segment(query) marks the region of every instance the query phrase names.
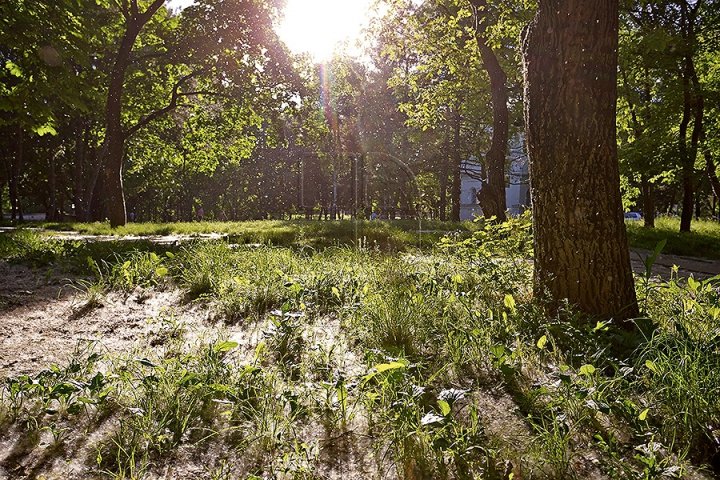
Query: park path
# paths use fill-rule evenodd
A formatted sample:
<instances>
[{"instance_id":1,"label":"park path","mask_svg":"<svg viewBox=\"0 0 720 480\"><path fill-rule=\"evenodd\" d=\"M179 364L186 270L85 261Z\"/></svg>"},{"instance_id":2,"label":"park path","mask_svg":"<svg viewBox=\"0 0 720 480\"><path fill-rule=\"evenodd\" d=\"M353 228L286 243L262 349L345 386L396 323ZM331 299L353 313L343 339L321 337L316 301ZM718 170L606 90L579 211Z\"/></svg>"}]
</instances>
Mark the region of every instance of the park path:
<instances>
[{"instance_id":1,"label":"park path","mask_svg":"<svg viewBox=\"0 0 720 480\"><path fill-rule=\"evenodd\" d=\"M664 254L660 254L654 263L652 269L652 276L658 276L666 280L670 279L672 270L674 266L678 266L678 277L687 277L692 276L698 280L710 278L720 275L720 260L713 260L695 257L687 256ZM632 268L634 272L640 275L645 275L645 266L643 260L652 256L653 252L649 250L634 248L630 248L630 253Z\"/></svg>"}]
</instances>

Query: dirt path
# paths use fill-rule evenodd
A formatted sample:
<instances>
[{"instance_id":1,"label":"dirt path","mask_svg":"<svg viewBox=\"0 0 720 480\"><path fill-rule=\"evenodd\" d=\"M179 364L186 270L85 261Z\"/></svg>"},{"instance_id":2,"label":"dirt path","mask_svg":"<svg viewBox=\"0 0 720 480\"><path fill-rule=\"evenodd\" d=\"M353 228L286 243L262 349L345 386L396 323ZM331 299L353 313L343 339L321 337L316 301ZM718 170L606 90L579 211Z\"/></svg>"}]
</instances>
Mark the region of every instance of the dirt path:
<instances>
[{"instance_id":1,"label":"dirt path","mask_svg":"<svg viewBox=\"0 0 720 480\"><path fill-rule=\"evenodd\" d=\"M665 280L669 280L674 266L678 266L678 277L687 277L692 276L697 279L705 279L720 275L720 260L712 260L687 256L672 255L660 254L653 265L652 270L652 276L659 276ZM644 275L646 270L643 260L652 256L653 252L648 250L631 248L630 253L633 271L637 274Z\"/></svg>"}]
</instances>

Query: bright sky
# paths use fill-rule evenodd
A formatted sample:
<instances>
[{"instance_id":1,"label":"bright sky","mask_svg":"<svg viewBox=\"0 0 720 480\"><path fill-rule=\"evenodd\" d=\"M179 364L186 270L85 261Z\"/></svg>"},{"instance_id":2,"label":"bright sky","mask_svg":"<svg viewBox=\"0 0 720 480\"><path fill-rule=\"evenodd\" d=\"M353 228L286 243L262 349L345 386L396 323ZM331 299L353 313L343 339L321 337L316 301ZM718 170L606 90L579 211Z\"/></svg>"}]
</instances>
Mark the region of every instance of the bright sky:
<instances>
[{"instance_id":1,"label":"bright sky","mask_svg":"<svg viewBox=\"0 0 720 480\"><path fill-rule=\"evenodd\" d=\"M315 61L323 61L331 57L337 43L348 40L351 49L356 39L360 38L360 30L368 23L368 11L374 0L287 0L284 19L279 28L279 34L282 39L294 53L308 52ZM193 3L193 0L171 0L168 5L172 9L182 8Z\"/></svg>"}]
</instances>

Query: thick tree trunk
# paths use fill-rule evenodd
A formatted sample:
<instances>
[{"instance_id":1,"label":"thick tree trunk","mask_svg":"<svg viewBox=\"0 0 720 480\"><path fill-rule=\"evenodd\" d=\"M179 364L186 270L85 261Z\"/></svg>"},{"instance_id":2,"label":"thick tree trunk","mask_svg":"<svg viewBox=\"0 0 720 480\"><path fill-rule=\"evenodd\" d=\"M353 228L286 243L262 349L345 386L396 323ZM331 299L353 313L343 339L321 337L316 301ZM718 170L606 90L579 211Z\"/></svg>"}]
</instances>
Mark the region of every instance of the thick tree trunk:
<instances>
[{"instance_id":1,"label":"thick tree trunk","mask_svg":"<svg viewBox=\"0 0 720 480\"><path fill-rule=\"evenodd\" d=\"M694 161L690 156L687 146L687 142L686 137L691 114L691 96L689 80L686 75L683 75L683 82L684 98L683 113L679 129L679 152L682 169L682 175L683 195L680 228L680 232L690 232L693 209L693 191Z\"/></svg>"},{"instance_id":2,"label":"thick tree trunk","mask_svg":"<svg viewBox=\"0 0 720 480\"><path fill-rule=\"evenodd\" d=\"M487 185L480 190L477 195L478 202L485 218L496 217L497 221L504 222L506 218L505 166L509 129L508 96L506 84L507 77L491 47L487 43L485 14L484 10L487 5L486 0L470 0L475 9L476 25L476 41L480 51L484 69L489 75L492 100L493 123L492 140L490 148L486 154L487 176Z\"/></svg>"},{"instance_id":3,"label":"thick tree trunk","mask_svg":"<svg viewBox=\"0 0 720 480\"><path fill-rule=\"evenodd\" d=\"M559 312L566 301L580 312L595 316L628 319L638 314L621 201L615 125L617 90L618 0L591 2L576 0L539 0L537 14L524 33L522 41L525 84L525 118L531 172L534 242L534 294L551 314Z\"/></svg>"}]
</instances>

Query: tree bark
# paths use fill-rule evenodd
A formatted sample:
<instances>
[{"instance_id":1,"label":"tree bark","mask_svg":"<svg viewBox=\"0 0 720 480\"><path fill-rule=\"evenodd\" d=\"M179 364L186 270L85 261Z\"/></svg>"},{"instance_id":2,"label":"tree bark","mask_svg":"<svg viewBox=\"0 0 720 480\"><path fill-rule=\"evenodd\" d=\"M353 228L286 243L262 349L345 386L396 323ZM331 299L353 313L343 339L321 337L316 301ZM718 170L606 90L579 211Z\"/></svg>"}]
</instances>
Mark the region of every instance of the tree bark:
<instances>
[{"instance_id":1,"label":"tree bark","mask_svg":"<svg viewBox=\"0 0 720 480\"><path fill-rule=\"evenodd\" d=\"M720 200L720 181L717 176L716 171L716 165L710 149L705 145L703 148L703 154L705 159L706 165L706 172L708 176L712 190L713 194L716 199Z\"/></svg>"},{"instance_id":2,"label":"tree bark","mask_svg":"<svg viewBox=\"0 0 720 480\"><path fill-rule=\"evenodd\" d=\"M461 182L461 167L462 161L460 147L461 119L460 114L456 108L453 118L453 136L452 159L452 173L451 196L451 221L460 222Z\"/></svg>"},{"instance_id":3,"label":"tree bark","mask_svg":"<svg viewBox=\"0 0 720 480\"><path fill-rule=\"evenodd\" d=\"M560 312L567 301L577 311L604 318L628 319L638 315L638 311L621 202L615 125L617 92L618 0L591 2L576 0L539 0L537 14L523 33L522 44L525 85L525 119L531 172L534 242L534 294L551 315ZM623 327L632 328L631 322L623 322Z\"/></svg>"},{"instance_id":4,"label":"tree bark","mask_svg":"<svg viewBox=\"0 0 720 480\"><path fill-rule=\"evenodd\" d=\"M696 2L694 6L689 7L688 3L684 0L680 3L681 11L681 31L684 42L683 65L681 72L683 87L683 114L679 131L680 153L682 165L683 199L680 227L680 232L689 232L691 228L694 200L695 161L697 156L698 144L703 131L704 100L700 83L694 66L693 55L696 49L695 23L701 2ZM688 148L686 139L688 126L692 114L693 120L690 148Z\"/></svg>"},{"instance_id":5,"label":"tree bark","mask_svg":"<svg viewBox=\"0 0 720 480\"><path fill-rule=\"evenodd\" d=\"M448 176L446 168L451 162L447 147L448 143L446 139L445 144L446 147L445 154L441 154L441 168L439 172L439 181L440 185L439 199L439 203L438 207L439 211L439 217L440 221L446 221L447 217L447 192Z\"/></svg>"},{"instance_id":6,"label":"tree bark","mask_svg":"<svg viewBox=\"0 0 720 480\"><path fill-rule=\"evenodd\" d=\"M20 174L20 167L23 161L24 132L22 126L18 124L18 137L17 154L14 159L10 161L9 178L9 192L11 208L11 221L19 220L22 222L23 218L18 186Z\"/></svg>"},{"instance_id":7,"label":"tree bark","mask_svg":"<svg viewBox=\"0 0 720 480\"><path fill-rule=\"evenodd\" d=\"M691 159L687 146L687 141L686 137L691 114L691 100L690 83L687 75L683 74L683 112L679 129L679 144L678 146L682 170L682 177L683 193L682 208L680 222L680 232L690 232L693 209L693 190L694 160Z\"/></svg>"},{"instance_id":8,"label":"tree bark","mask_svg":"<svg viewBox=\"0 0 720 480\"><path fill-rule=\"evenodd\" d=\"M648 228L655 228L655 212L654 189L654 185L649 180L647 174L641 174L641 193L643 201L643 210L644 226Z\"/></svg>"},{"instance_id":9,"label":"tree bark","mask_svg":"<svg viewBox=\"0 0 720 480\"><path fill-rule=\"evenodd\" d=\"M492 140L490 148L486 154L487 176L487 183L477 194L477 198L485 218L496 217L497 222L504 222L506 217L505 165L509 130L508 95L506 83L507 77L489 43L486 33L487 26L484 11L487 5L486 0L469 0L474 7L475 23L475 38L481 54L483 66L489 77L491 90L493 121Z\"/></svg>"},{"instance_id":10,"label":"tree bark","mask_svg":"<svg viewBox=\"0 0 720 480\"><path fill-rule=\"evenodd\" d=\"M49 161L50 170L49 168L48 186L50 199L49 200L49 207L47 210L46 217L48 221L57 221L56 188L56 158L60 152L59 150L51 155Z\"/></svg>"}]
</instances>

